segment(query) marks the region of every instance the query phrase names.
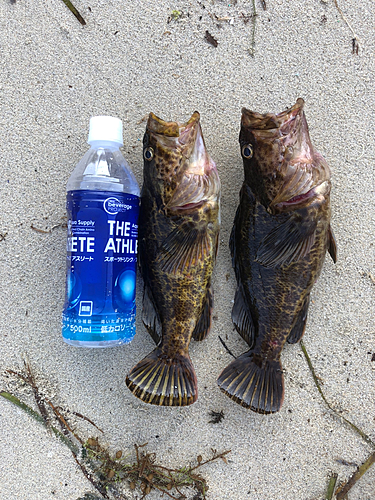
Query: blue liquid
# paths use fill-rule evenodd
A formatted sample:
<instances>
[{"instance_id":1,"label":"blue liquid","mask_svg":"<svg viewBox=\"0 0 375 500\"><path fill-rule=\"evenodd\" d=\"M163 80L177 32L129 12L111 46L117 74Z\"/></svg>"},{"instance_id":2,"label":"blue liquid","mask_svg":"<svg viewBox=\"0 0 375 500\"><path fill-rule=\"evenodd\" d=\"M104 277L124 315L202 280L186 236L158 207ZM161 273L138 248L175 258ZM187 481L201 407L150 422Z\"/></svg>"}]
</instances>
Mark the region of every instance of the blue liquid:
<instances>
[{"instance_id":1,"label":"blue liquid","mask_svg":"<svg viewBox=\"0 0 375 500\"><path fill-rule=\"evenodd\" d=\"M90 347L105 347L125 344L131 341L135 334L135 326L136 306L135 302L136 284L137 249L139 198L134 195L100 191L77 190L67 192L68 229L66 299L64 307L62 333L64 341L71 345Z\"/></svg>"}]
</instances>

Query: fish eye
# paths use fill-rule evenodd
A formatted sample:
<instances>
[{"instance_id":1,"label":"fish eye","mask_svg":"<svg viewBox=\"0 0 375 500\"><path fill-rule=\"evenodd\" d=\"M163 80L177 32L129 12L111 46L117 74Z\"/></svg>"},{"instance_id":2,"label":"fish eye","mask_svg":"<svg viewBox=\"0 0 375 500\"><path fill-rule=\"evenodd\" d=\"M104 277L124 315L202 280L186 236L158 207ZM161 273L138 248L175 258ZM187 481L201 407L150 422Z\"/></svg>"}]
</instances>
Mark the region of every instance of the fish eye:
<instances>
[{"instance_id":1,"label":"fish eye","mask_svg":"<svg viewBox=\"0 0 375 500\"><path fill-rule=\"evenodd\" d=\"M154 155L154 151L153 148L149 147L144 150L144 156L145 160L150 161L151 161Z\"/></svg>"},{"instance_id":2,"label":"fish eye","mask_svg":"<svg viewBox=\"0 0 375 500\"><path fill-rule=\"evenodd\" d=\"M247 158L248 159L252 158L253 154L253 149L252 145L249 144L242 147L242 153L243 157Z\"/></svg>"}]
</instances>

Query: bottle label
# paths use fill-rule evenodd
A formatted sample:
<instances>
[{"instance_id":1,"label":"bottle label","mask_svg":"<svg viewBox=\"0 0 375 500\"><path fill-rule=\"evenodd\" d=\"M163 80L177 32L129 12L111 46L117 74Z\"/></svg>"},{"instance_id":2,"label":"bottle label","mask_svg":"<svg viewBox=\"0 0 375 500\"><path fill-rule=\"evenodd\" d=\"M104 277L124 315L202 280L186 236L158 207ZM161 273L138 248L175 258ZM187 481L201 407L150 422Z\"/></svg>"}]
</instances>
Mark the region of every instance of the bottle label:
<instances>
[{"instance_id":1,"label":"bottle label","mask_svg":"<svg viewBox=\"0 0 375 500\"><path fill-rule=\"evenodd\" d=\"M66 339L90 342L111 341L120 343L129 342L135 334L135 304L139 197L125 193L98 191L75 190L67 193L68 232L67 245L67 275L66 298L63 316L63 335Z\"/></svg>"}]
</instances>

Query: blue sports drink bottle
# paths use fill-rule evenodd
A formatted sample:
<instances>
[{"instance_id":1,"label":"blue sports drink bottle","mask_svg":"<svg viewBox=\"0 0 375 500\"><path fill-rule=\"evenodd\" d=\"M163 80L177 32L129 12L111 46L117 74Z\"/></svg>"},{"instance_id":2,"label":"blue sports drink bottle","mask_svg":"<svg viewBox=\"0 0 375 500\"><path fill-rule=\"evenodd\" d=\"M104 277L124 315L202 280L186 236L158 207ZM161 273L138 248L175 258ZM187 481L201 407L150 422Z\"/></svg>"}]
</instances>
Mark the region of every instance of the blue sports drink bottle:
<instances>
[{"instance_id":1,"label":"blue sports drink bottle","mask_svg":"<svg viewBox=\"0 0 375 500\"><path fill-rule=\"evenodd\" d=\"M129 166L118 148L123 145L121 120L110 116L96 116L91 118L88 142L91 147L75 168L67 184L67 208L68 220L66 297L63 313L62 330L63 340L70 345L86 347L108 347L129 343L135 335L135 324L136 306L135 302L139 200L139 186Z\"/></svg>"}]
</instances>

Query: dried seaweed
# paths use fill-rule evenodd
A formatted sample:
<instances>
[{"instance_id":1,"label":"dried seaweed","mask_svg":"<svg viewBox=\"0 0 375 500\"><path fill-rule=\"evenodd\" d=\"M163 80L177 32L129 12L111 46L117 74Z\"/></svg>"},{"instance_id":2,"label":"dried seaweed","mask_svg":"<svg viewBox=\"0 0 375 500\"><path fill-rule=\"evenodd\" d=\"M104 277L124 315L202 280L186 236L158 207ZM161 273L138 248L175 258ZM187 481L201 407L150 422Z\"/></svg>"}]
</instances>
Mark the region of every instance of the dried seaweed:
<instances>
[{"instance_id":1,"label":"dried seaweed","mask_svg":"<svg viewBox=\"0 0 375 500\"><path fill-rule=\"evenodd\" d=\"M0 396L1 396L14 404L24 411L28 414L38 422L44 425L46 425L44 420L40 414L35 411L27 405L21 401L15 396L5 391L1 391ZM50 427L49 427L52 431L64 444L70 448L72 452L77 453L79 452L78 448L68 439L55 427L51 425Z\"/></svg>"},{"instance_id":2,"label":"dried seaweed","mask_svg":"<svg viewBox=\"0 0 375 500\"><path fill-rule=\"evenodd\" d=\"M74 6L70 0L62 0L64 3L82 25L86 25L86 22L78 11Z\"/></svg>"},{"instance_id":3,"label":"dried seaweed","mask_svg":"<svg viewBox=\"0 0 375 500\"><path fill-rule=\"evenodd\" d=\"M343 20L346 24L352 33L353 36L352 41L352 53L358 55L359 49L359 39L352 27L345 16L344 15L341 9L338 4L338 0L334 0L334 3Z\"/></svg>"},{"instance_id":4,"label":"dried seaweed","mask_svg":"<svg viewBox=\"0 0 375 500\"><path fill-rule=\"evenodd\" d=\"M48 427L49 425L49 418L47 410L45 406L45 399L41 395L36 384L35 379L30 366L29 362L25 358L24 362L25 374L21 373L10 370L6 370L7 373L14 375L25 382L25 383L29 384L33 392L35 400L45 425Z\"/></svg>"},{"instance_id":5,"label":"dried seaweed","mask_svg":"<svg viewBox=\"0 0 375 500\"><path fill-rule=\"evenodd\" d=\"M332 474L329 481L326 497L326 500L332 500L333 495L335 490L335 488L338 476L337 474Z\"/></svg>"},{"instance_id":6,"label":"dried seaweed","mask_svg":"<svg viewBox=\"0 0 375 500\"><path fill-rule=\"evenodd\" d=\"M156 463L156 454L147 452L144 448L147 443L142 445L134 445L135 453L135 460L131 461L119 450L113 455L108 448L100 443L98 437L91 437L85 440L68 422L67 414L74 415L83 420L102 432L93 421L79 413L61 409L40 392L29 363L25 360L23 372L7 370L8 374L13 375L28 385L32 391L39 413L12 394L3 390L0 395L20 408L37 421L49 429L71 450L74 460L90 483L101 496L90 493L85 494L83 500L95 499L96 498L126 500L121 490L125 482L132 490L139 489L143 498L153 490L157 490L167 497L176 500L181 500L187 498L182 489L192 490L196 493L195 498L205 499L208 488L206 480L197 472L201 467L219 459L227 463L226 456L231 450L220 453L211 448L212 456L204 461L201 455L197 456L195 464L179 468L170 468Z\"/></svg>"},{"instance_id":7,"label":"dried seaweed","mask_svg":"<svg viewBox=\"0 0 375 500\"><path fill-rule=\"evenodd\" d=\"M232 353L223 340L219 335L218 337L221 343L229 355L230 355L234 358L236 359L236 356Z\"/></svg>"},{"instance_id":8,"label":"dried seaweed","mask_svg":"<svg viewBox=\"0 0 375 500\"><path fill-rule=\"evenodd\" d=\"M319 381L312 364L309 356L303 342L301 340L300 345L307 362L315 384L323 400L328 407L338 418L346 423L370 445L375 448L375 444L368 435L358 428L357 426L337 412L327 400L321 388Z\"/></svg>"},{"instance_id":9,"label":"dried seaweed","mask_svg":"<svg viewBox=\"0 0 375 500\"><path fill-rule=\"evenodd\" d=\"M256 23L256 19L258 14L257 13L256 9L255 0L252 0L253 9L252 20L252 28L251 43L251 47L247 50L249 50L249 53L253 58L255 54L255 43Z\"/></svg>"},{"instance_id":10,"label":"dried seaweed","mask_svg":"<svg viewBox=\"0 0 375 500\"><path fill-rule=\"evenodd\" d=\"M344 500L349 491L364 474L375 462L375 452L370 455L368 459L360 466L357 469L347 482L339 487L336 491L336 500Z\"/></svg>"},{"instance_id":11,"label":"dried seaweed","mask_svg":"<svg viewBox=\"0 0 375 500\"><path fill-rule=\"evenodd\" d=\"M323 400L330 410L340 419L346 423L369 444L375 448L375 444L367 434L366 434L353 423L338 413L330 404L325 397L307 351L302 341L301 340L300 345L307 362L317 388ZM375 462L375 451L369 457L361 466L359 466L355 472L345 484L339 486L335 493L337 500L345 500L349 491L363 475ZM332 478L336 476L334 474L331 479L327 493L326 499L330 500L332 497L336 482Z\"/></svg>"},{"instance_id":12,"label":"dried seaweed","mask_svg":"<svg viewBox=\"0 0 375 500\"><path fill-rule=\"evenodd\" d=\"M52 233L53 230L60 227L62 228L66 228L67 226L66 216L65 216L61 218L61 222L54 224L48 229L47 230L43 229L37 227L32 224L31 223L30 228L37 232L44 234L48 234Z\"/></svg>"}]
</instances>

